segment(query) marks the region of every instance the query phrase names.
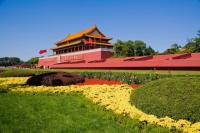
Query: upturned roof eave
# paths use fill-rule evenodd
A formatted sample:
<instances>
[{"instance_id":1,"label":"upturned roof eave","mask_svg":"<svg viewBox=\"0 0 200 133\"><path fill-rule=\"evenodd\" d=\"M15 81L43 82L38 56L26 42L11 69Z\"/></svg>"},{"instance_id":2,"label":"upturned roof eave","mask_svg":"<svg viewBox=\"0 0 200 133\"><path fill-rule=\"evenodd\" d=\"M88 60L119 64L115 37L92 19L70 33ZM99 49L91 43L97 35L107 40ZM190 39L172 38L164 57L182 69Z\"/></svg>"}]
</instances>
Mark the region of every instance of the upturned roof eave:
<instances>
[{"instance_id":1,"label":"upturned roof eave","mask_svg":"<svg viewBox=\"0 0 200 133\"><path fill-rule=\"evenodd\" d=\"M70 34L62 40L55 42L56 46L57 45L70 41L83 37L85 35L87 35L91 33L95 30L97 30L103 37L104 38L110 40L113 38L107 37L98 29L96 25L95 25L89 28L73 34Z\"/></svg>"}]
</instances>

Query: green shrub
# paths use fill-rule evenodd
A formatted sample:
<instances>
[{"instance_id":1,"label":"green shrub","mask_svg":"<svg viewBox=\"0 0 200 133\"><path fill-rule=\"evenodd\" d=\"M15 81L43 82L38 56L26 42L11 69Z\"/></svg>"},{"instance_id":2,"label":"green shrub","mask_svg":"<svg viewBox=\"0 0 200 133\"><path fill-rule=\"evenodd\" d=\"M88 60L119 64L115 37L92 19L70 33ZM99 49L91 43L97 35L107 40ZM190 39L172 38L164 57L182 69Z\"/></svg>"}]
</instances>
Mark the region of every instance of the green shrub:
<instances>
[{"instance_id":1,"label":"green shrub","mask_svg":"<svg viewBox=\"0 0 200 133\"><path fill-rule=\"evenodd\" d=\"M4 69L0 69L0 73L5 72L3 71L7 71Z\"/></svg>"},{"instance_id":2,"label":"green shrub","mask_svg":"<svg viewBox=\"0 0 200 133\"><path fill-rule=\"evenodd\" d=\"M146 113L152 114L157 116L160 117L168 116L173 118L177 120L180 119L186 119L192 122L196 122L200 121L200 77L176 77L174 78L168 78L162 79L148 83L140 88L137 89L132 92L131 97L131 103L135 105L138 108L142 110Z\"/></svg>"},{"instance_id":3,"label":"green shrub","mask_svg":"<svg viewBox=\"0 0 200 133\"><path fill-rule=\"evenodd\" d=\"M124 72L90 72L86 71L88 72L80 72L81 75L86 77L89 78L103 79L108 80L114 80L124 82L130 84L134 84L132 83L139 84L143 84L150 81L162 78L172 76L170 75L165 75L153 73L152 72L143 74L134 73Z\"/></svg>"},{"instance_id":4,"label":"green shrub","mask_svg":"<svg viewBox=\"0 0 200 133\"><path fill-rule=\"evenodd\" d=\"M124 82L130 84L136 83L137 84L141 84L154 80L162 78L171 76L172 75L167 75L159 74L151 72L147 73L139 73L121 72L101 72L96 71L98 72L93 71L89 72L90 71L83 72L85 71L78 71L80 72L73 71L73 73L77 73L87 78L103 79L108 80L114 80ZM23 77L36 75L49 72L56 71L63 71L67 72L69 71L61 70L51 70L33 69L7 69L7 70L0 73L0 77Z\"/></svg>"},{"instance_id":5,"label":"green shrub","mask_svg":"<svg viewBox=\"0 0 200 133\"><path fill-rule=\"evenodd\" d=\"M96 71L92 70L91 71L69 70L62 69L58 70L46 69L47 70L41 69L6 69L6 71L2 71L4 72L0 73L0 77L23 77L36 75L54 71L54 72L58 71L62 71L67 72L76 73L86 77L87 78L91 78L109 80L114 80L119 81L130 84L142 84L155 80L168 77L182 77L182 76L186 77L190 75L198 77L200 77L200 74L197 74L193 73L184 75L182 75L186 73L185 71L183 74L179 73L171 73L151 71L137 72L139 71L125 71L127 70L121 71L123 70L115 71L100 70Z\"/></svg>"},{"instance_id":6,"label":"green shrub","mask_svg":"<svg viewBox=\"0 0 200 133\"><path fill-rule=\"evenodd\" d=\"M36 70L32 69L6 69L6 70L1 73L0 72L0 77L23 77L36 75L49 72L50 71L45 70L35 69Z\"/></svg>"}]
</instances>

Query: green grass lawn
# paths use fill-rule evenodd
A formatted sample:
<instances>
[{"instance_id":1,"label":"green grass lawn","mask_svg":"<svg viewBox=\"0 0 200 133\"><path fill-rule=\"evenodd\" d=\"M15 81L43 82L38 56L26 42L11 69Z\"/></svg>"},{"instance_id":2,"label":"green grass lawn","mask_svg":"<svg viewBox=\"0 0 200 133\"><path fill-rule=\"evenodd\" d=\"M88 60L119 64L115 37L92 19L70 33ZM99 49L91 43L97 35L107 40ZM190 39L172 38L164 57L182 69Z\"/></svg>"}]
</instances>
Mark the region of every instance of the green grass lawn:
<instances>
[{"instance_id":1,"label":"green grass lawn","mask_svg":"<svg viewBox=\"0 0 200 133\"><path fill-rule=\"evenodd\" d=\"M175 119L186 119L192 122L199 122L200 120L200 77L175 77L173 78L167 78L154 81L150 82L139 88L134 91L131 96L131 101L134 105L142 110L147 113L156 115L157 116L161 117L168 116Z\"/></svg>"},{"instance_id":2,"label":"green grass lawn","mask_svg":"<svg viewBox=\"0 0 200 133\"><path fill-rule=\"evenodd\" d=\"M144 133L148 132L157 133L166 133L170 132L169 130L158 126L148 124L119 115L114 114L110 111L106 111L103 107L98 106L92 103L81 94L80 93L60 94L39 93L33 94L25 94L19 93L15 94L11 93L0 93L0 133L11 132L17 132L15 133L24 132L38 132L36 133L44 132L49 133L54 132L91 132L91 133L95 132L104 133L102 132L113 133L117 132L122 133L127 132Z\"/></svg>"}]
</instances>

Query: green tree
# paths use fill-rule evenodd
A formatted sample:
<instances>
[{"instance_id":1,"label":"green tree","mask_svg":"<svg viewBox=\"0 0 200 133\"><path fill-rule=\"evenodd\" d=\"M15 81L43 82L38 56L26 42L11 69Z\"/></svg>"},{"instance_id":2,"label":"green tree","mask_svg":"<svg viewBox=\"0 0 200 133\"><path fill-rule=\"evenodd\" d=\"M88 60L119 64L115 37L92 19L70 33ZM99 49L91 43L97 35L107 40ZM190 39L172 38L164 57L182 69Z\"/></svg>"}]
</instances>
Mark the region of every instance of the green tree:
<instances>
[{"instance_id":1,"label":"green tree","mask_svg":"<svg viewBox=\"0 0 200 133\"><path fill-rule=\"evenodd\" d=\"M197 33L197 37L194 38L188 41L188 43L184 46L186 54L187 53L193 53L200 52L200 29Z\"/></svg>"},{"instance_id":2,"label":"green tree","mask_svg":"<svg viewBox=\"0 0 200 133\"><path fill-rule=\"evenodd\" d=\"M136 40L134 43L136 51L136 55L139 56L143 56L146 54L144 53L146 48L146 44L142 41L140 40Z\"/></svg>"},{"instance_id":3,"label":"green tree","mask_svg":"<svg viewBox=\"0 0 200 133\"><path fill-rule=\"evenodd\" d=\"M21 64L24 62L19 58L17 57L3 57L1 58L0 59L0 66L6 66L4 67L11 66Z\"/></svg>"},{"instance_id":4,"label":"green tree","mask_svg":"<svg viewBox=\"0 0 200 133\"><path fill-rule=\"evenodd\" d=\"M128 48L126 56L130 57L131 56L135 56L136 52L134 51L136 50L134 45L134 41L130 40L129 40L125 43L127 43Z\"/></svg>"},{"instance_id":5,"label":"green tree","mask_svg":"<svg viewBox=\"0 0 200 133\"><path fill-rule=\"evenodd\" d=\"M117 57L123 56L123 50L122 50L124 46L124 42L120 40L117 40L116 44L115 42L114 45L114 55Z\"/></svg>"},{"instance_id":6,"label":"green tree","mask_svg":"<svg viewBox=\"0 0 200 133\"><path fill-rule=\"evenodd\" d=\"M200 37L200 30L197 31L197 36Z\"/></svg>"},{"instance_id":7,"label":"green tree","mask_svg":"<svg viewBox=\"0 0 200 133\"><path fill-rule=\"evenodd\" d=\"M33 65L38 64L39 57L34 57L30 59L25 63L29 65Z\"/></svg>"},{"instance_id":8,"label":"green tree","mask_svg":"<svg viewBox=\"0 0 200 133\"><path fill-rule=\"evenodd\" d=\"M146 47L144 54L147 55L153 55L157 54L154 49L150 46L147 48Z\"/></svg>"},{"instance_id":9,"label":"green tree","mask_svg":"<svg viewBox=\"0 0 200 133\"><path fill-rule=\"evenodd\" d=\"M171 48L170 48L166 50L165 49L164 54L173 54L177 53L177 49Z\"/></svg>"},{"instance_id":10,"label":"green tree","mask_svg":"<svg viewBox=\"0 0 200 133\"><path fill-rule=\"evenodd\" d=\"M171 45L171 48L178 49L182 48L181 47L181 45L179 45L176 43L175 43Z\"/></svg>"},{"instance_id":11,"label":"green tree","mask_svg":"<svg viewBox=\"0 0 200 133\"><path fill-rule=\"evenodd\" d=\"M189 42L184 46L186 54L187 53L194 53L196 51L197 47L195 42L191 41Z\"/></svg>"},{"instance_id":12,"label":"green tree","mask_svg":"<svg viewBox=\"0 0 200 133\"><path fill-rule=\"evenodd\" d=\"M156 52L149 46L150 47L146 47L146 43L140 40L132 41L133 40L123 41L119 40L115 43L114 44L114 56L117 57L124 57L137 56L152 55L156 54Z\"/></svg>"},{"instance_id":13,"label":"green tree","mask_svg":"<svg viewBox=\"0 0 200 133\"><path fill-rule=\"evenodd\" d=\"M165 50L163 53L166 54L173 54L180 53L180 50L181 46L176 43L175 43L173 44L172 44L170 48Z\"/></svg>"}]
</instances>

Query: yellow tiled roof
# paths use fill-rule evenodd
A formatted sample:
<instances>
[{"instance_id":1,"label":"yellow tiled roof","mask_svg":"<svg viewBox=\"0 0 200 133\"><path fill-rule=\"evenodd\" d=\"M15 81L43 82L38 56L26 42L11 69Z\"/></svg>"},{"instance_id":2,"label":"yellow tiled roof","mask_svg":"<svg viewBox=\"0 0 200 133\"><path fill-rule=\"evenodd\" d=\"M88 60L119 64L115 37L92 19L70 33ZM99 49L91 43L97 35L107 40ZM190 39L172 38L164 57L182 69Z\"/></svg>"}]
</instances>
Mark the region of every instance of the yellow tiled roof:
<instances>
[{"instance_id":1,"label":"yellow tiled roof","mask_svg":"<svg viewBox=\"0 0 200 133\"><path fill-rule=\"evenodd\" d=\"M102 39L111 40L113 38L109 37L104 37L91 35L86 35L87 37L96 38Z\"/></svg>"},{"instance_id":2,"label":"yellow tiled roof","mask_svg":"<svg viewBox=\"0 0 200 133\"><path fill-rule=\"evenodd\" d=\"M72 42L74 43L69 43L62 45L51 48L51 50L53 50L65 47L75 45L81 43L83 41L79 40L81 41Z\"/></svg>"},{"instance_id":3,"label":"yellow tiled roof","mask_svg":"<svg viewBox=\"0 0 200 133\"><path fill-rule=\"evenodd\" d=\"M72 34L70 34L62 40L55 43L57 44L69 41L74 39L79 38L86 34L88 34L95 30L96 29L97 29L96 25L95 25L91 27L82 31Z\"/></svg>"},{"instance_id":4,"label":"yellow tiled roof","mask_svg":"<svg viewBox=\"0 0 200 133\"><path fill-rule=\"evenodd\" d=\"M96 44L98 44L108 46L114 46L112 44L108 43L101 43L97 42Z\"/></svg>"}]
</instances>

